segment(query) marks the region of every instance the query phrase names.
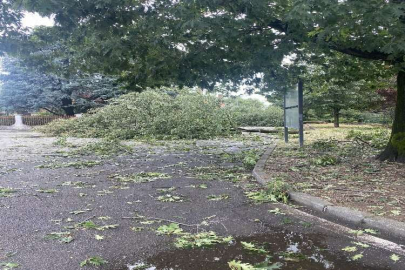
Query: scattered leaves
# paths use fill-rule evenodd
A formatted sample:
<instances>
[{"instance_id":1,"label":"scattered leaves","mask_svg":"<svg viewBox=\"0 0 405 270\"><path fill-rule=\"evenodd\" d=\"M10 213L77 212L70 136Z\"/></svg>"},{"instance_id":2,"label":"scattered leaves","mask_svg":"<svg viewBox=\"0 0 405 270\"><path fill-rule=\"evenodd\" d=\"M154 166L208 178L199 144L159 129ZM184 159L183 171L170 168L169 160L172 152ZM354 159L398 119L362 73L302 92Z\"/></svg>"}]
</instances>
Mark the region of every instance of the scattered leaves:
<instances>
[{"instance_id":1,"label":"scattered leaves","mask_svg":"<svg viewBox=\"0 0 405 270\"><path fill-rule=\"evenodd\" d=\"M80 267L89 266L89 265L94 266L100 266L108 263L107 261L102 258L98 256L93 256L95 257L91 257L85 260L80 263Z\"/></svg>"},{"instance_id":2,"label":"scattered leaves","mask_svg":"<svg viewBox=\"0 0 405 270\"><path fill-rule=\"evenodd\" d=\"M353 258L350 258L354 261L358 260L362 258L363 258L363 254L357 254L351 257Z\"/></svg>"},{"instance_id":3,"label":"scattered leaves","mask_svg":"<svg viewBox=\"0 0 405 270\"><path fill-rule=\"evenodd\" d=\"M217 201L226 200L230 198L231 197L227 194L223 194L219 195L211 195L207 196L207 199L211 201Z\"/></svg>"},{"instance_id":4,"label":"scattered leaves","mask_svg":"<svg viewBox=\"0 0 405 270\"><path fill-rule=\"evenodd\" d=\"M230 242L233 241L233 237L229 236L230 237L225 237L217 236L215 232L209 231L211 232L204 232L196 234L185 233L183 235L176 239L175 243L175 247L183 249L188 248L194 248L209 247L218 244L225 244Z\"/></svg>"},{"instance_id":5,"label":"scattered leaves","mask_svg":"<svg viewBox=\"0 0 405 270\"><path fill-rule=\"evenodd\" d=\"M242 242L241 243L244 249L257 253L264 254L268 252L263 248L261 247L257 247L254 243Z\"/></svg>"},{"instance_id":6,"label":"scattered leaves","mask_svg":"<svg viewBox=\"0 0 405 270\"><path fill-rule=\"evenodd\" d=\"M73 241L73 238L70 232L52 232L54 233L47 234L45 237L45 239L50 240L57 240L61 243L69 243Z\"/></svg>"},{"instance_id":7,"label":"scattered leaves","mask_svg":"<svg viewBox=\"0 0 405 270\"><path fill-rule=\"evenodd\" d=\"M170 223L172 224L160 226L157 230L157 233L160 235L178 235L182 233L183 231L179 226L179 225L175 223Z\"/></svg>"},{"instance_id":8,"label":"scattered leaves","mask_svg":"<svg viewBox=\"0 0 405 270\"><path fill-rule=\"evenodd\" d=\"M356 252L357 251L357 247L353 246L348 246L342 249L342 250L346 252Z\"/></svg>"}]
</instances>

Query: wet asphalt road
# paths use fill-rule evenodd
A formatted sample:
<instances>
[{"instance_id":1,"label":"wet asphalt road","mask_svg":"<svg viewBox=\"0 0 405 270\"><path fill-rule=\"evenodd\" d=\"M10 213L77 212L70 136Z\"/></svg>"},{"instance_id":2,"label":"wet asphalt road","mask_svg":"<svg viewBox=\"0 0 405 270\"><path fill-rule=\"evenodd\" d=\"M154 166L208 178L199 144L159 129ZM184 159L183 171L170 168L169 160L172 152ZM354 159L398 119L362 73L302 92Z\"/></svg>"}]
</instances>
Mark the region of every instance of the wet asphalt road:
<instances>
[{"instance_id":1,"label":"wet asphalt road","mask_svg":"<svg viewBox=\"0 0 405 270\"><path fill-rule=\"evenodd\" d=\"M48 138L29 132L0 131L0 188L11 188L13 193L0 193L0 263L17 263L22 270L68 270L81 269L80 263L91 256L99 256L109 262L98 268L114 270L129 269L128 265L147 263L154 269L229 269L226 262L236 259L254 263L261 259L246 252L240 246L240 241L266 242L274 260L283 263L282 269L405 269L405 257L395 263L390 257L393 253L377 246L359 249L355 252L341 251L348 246L353 246L353 236L332 232L316 222L308 223L301 218L286 214L275 215L267 211L280 207L276 204L254 204L245 195L245 191L258 188L253 179L247 176L240 182L227 181L221 174L214 180L201 180L205 176L195 171L200 167L235 169L242 165L221 158L221 153L233 154L251 148L261 149L272 142L270 138L260 141L223 140L158 144L130 143L134 153L107 158L86 156L75 157L64 154L68 149L53 145L55 138ZM230 245L220 245L213 249L179 250L173 246L175 236L158 236L156 230L159 226L170 223L162 220L173 221L183 224L182 228L188 232L215 231L218 235L233 236L236 240ZM171 178L144 183L122 183L112 177L117 174L124 175L143 172L165 173ZM61 164L86 160L99 161L99 165L89 168L37 168L45 164ZM46 239L49 233L67 232L73 239L68 243L61 243L57 240ZM303 260L291 260L279 255L285 251L307 255ZM164 194L181 197L183 202L164 202L157 199ZM103 230L81 227L77 224L91 222L98 227L115 225ZM227 194L229 199L217 201L208 200L207 196ZM84 144L87 140L69 140L77 144ZM353 261L355 254L362 254L363 258ZM133 227L143 227L143 231L133 231ZM160 189L173 189L166 193ZM104 240L97 240L96 235L101 236ZM203 183L207 188L198 188Z\"/></svg>"}]
</instances>

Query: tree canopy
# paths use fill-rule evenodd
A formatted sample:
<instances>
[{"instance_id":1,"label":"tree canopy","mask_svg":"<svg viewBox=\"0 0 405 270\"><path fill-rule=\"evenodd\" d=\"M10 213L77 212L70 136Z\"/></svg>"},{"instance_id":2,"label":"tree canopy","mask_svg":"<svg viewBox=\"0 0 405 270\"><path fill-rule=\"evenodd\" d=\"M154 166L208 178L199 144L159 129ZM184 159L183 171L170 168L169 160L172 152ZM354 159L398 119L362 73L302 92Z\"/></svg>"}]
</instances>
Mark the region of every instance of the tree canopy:
<instances>
[{"instance_id":1,"label":"tree canopy","mask_svg":"<svg viewBox=\"0 0 405 270\"><path fill-rule=\"evenodd\" d=\"M1 1L0 6L0 56L6 51L12 51L14 46L16 45L16 41L20 40L21 20L22 16L21 12L14 10L10 2L5 0L6 1Z\"/></svg>"},{"instance_id":2,"label":"tree canopy","mask_svg":"<svg viewBox=\"0 0 405 270\"><path fill-rule=\"evenodd\" d=\"M296 64L304 55L321 51L324 55L335 51L358 58L380 61L398 72L398 94L393 133L394 144L390 142L382 158L389 159L405 160L405 153L400 152L395 139L398 134L405 133L405 74L403 70L405 51L405 0L274 0L270 1L256 0L186 0L182 1L162 0L158 1L126 0L119 1L103 0L94 1L80 0L24 0L20 3L26 10L38 12L44 16L54 15L60 38L68 49L64 54L68 54L70 63L81 70L119 75L127 81L129 87L135 90L149 86L154 87L173 84L213 88L218 81L239 82L260 73L264 74L262 81L270 89L279 81L288 86L294 82L293 78L302 74L302 67ZM287 56L295 58L294 64L286 67L281 64Z\"/></svg>"},{"instance_id":3,"label":"tree canopy","mask_svg":"<svg viewBox=\"0 0 405 270\"><path fill-rule=\"evenodd\" d=\"M339 127L339 119L341 111L350 109L355 110L365 110L377 107L377 104L382 101L382 97L378 94L377 90L388 86L389 81L384 79L394 75L390 69L386 69L384 65L378 61L366 61L362 59L351 57L341 53L336 52L332 54L319 56L312 56L306 67L305 73L302 77L305 81L307 85L305 94L306 98L306 110L312 109L320 115L327 113L333 115L335 127Z\"/></svg>"},{"instance_id":4,"label":"tree canopy","mask_svg":"<svg viewBox=\"0 0 405 270\"><path fill-rule=\"evenodd\" d=\"M102 106L108 100L123 93L122 89L116 78L99 75L87 75L79 77L75 76L68 80L53 74L47 74L29 69L22 64L20 60L14 58L6 57L2 59L3 70L0 76L0 108L9 112L32 112L41 109L45 110L54 114L61 114L72 115L75 113L81 113L93 108Z\"/></svg>"}]
</instances>

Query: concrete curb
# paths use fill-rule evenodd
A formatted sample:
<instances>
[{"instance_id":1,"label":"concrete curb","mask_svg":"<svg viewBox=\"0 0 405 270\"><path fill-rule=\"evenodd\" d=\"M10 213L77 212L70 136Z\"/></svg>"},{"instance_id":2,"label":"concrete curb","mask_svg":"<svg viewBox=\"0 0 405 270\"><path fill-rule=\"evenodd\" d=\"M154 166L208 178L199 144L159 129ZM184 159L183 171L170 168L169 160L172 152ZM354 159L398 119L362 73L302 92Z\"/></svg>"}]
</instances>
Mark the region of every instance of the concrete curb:
<instances>
[{"instance_id":1,"label":"concrete curb","mask_svg":"<svg viewBox=\"0 0 405 270\"><path fill-rule=\"evenodd\" d=\"M345 207L337 206L329 202L317 197L303 193L297 192L289 192L290 199L300 205L304 206L310 210L314 211L317 216L344 224L357 226L377 230L381 233L391 238L395 239L399 238L405 241L405 223L385 218L377 217L369 213L359 211ZM272 181L272 180L266 173L264 169L267 161L277 147L278 146L274 145L265 151L265 152L257 163L253 171L253 175L257 181L263 185L265 185Z\"/></svg>"}]
</instances>

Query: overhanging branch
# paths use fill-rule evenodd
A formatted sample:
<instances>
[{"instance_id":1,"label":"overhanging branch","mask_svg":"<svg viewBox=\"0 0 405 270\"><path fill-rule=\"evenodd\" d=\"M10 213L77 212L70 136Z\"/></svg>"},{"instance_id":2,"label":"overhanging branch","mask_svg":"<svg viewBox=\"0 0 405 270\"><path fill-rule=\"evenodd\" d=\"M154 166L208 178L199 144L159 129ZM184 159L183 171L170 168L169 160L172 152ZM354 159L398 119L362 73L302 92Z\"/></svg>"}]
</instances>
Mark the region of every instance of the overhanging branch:
<instances>
[{"instance_id":1,"label":"overhanging branch","mask_svg":"<svg viewBox=\"0 0 405 270\"><path fill-rule=\"evenodd\" d=\"M361 50L357 48L352 48L348 47L340 46L331 42L326 41L327 47L332 50L356 57L372 60L379 60L391 62L401 62L403 59L390 59L390 55L379 51L372 51L370 52ZM277 19L268 24L269 27L279 31L288 34L289 29L288 24L283 22ZM312 43L317 43L317 35L312 38ZM293 39L296 42L300 44L301 40Z\"/></svg>"},{"instance_id":2,"label":"overhanging branch","mask_svg":"<svg viewBox=\"0 0 405 270\"><path fill-rule=\"evenodd\" d=\"M342 53L361 58L372 60L380 60L392 62L396 62L395 60L389 59L389 55L378 51L375 51L369 52L354 48L348 48L340 47L335 44L327 44L327 46L331 49Z\"/></svg>"}]
</instances>

